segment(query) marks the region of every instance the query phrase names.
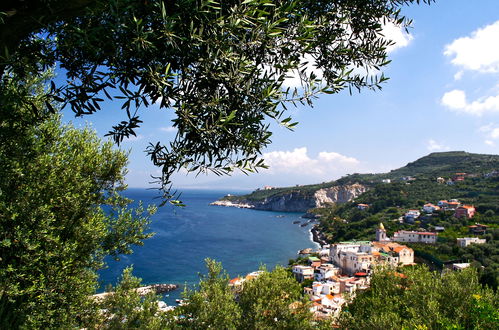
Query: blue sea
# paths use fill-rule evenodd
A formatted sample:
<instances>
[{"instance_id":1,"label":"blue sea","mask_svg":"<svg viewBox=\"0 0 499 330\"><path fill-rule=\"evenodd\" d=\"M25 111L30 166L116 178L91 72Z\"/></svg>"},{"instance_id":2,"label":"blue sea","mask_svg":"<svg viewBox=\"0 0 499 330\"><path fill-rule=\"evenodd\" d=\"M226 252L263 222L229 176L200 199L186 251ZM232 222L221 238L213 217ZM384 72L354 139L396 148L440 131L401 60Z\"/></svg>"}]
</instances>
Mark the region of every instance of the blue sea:
<instances>
[{"instance_id":1,"label":"blue sea","mask_svg":"<svg viewBox=\"0 0 499 330\"><path fill-rule=\"evenodd\" d=\"M270 268L280 265L287 265L289 259L297 256L298 250L318 246L311 241L309 228L294 224L293 221L301 220L301 213L270 212L208 205L212 202L228 194L242 194L248 191L183 190L180 199L187 205L183 207L162 206L152 218L151 230L156 234L145 241L143 246L134 246L134 254L121 256L119 261L108 259L108 268L99 271L102 288L109 284L115 284L125 267L133 265L134 275L140 277L145 284L162 283L172 283L191 286L198 283L200 273L206 273L204 258L211 258L221 262L225 270L233 277L255 271L263 264ZM157 191L142 189L129 189L125 195L136 201L142 200L146 204L158 204ZM182 288L169 293L164 300L169 304L174 304L176 298L180 298Z\"/></svg>"}]
</instances>

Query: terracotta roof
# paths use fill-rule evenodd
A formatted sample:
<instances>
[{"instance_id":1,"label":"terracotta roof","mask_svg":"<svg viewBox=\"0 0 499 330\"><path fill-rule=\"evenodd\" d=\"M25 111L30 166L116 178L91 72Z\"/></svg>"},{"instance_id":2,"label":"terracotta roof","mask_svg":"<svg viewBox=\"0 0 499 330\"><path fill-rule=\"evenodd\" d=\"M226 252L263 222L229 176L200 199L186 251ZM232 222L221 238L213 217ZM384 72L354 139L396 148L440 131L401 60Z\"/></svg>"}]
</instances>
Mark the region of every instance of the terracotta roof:
<instances>
[{"instance_id":1,"label":"terracotta roof","mask_svg":"<svg viewBox=\"0 0 499 330\"><path fill-rule=\"evenodd\" d=\"M398 246L400 247L396 247L395 246L394 251L398 253L403 250L407 248L406 246Z\"/></svg>"},{"instance_id":2,"label":"terracotta roof","mask_svg":"<svg viewBox=\"0 0 499 330\"><path fill-rule=\"evenodd\" d=\"M332 300L334 298L331 294L327 294L325 297L330 300Z\"/></svg>"},{"instance_id":3,"label":"terracotta roof","mask_svg":"<svg viewBox=\"0 0 499 330\"><path fill-rule=\"evenodd\" d=\"M234 284L242 279L239 278L237 277L235 278L230 280L229 282L230 284Z\"/></svg>"},{"instance_id":4,"label":"terracotta roof","mask_svg":"<svg viewBox=\"0 0 499 330\"><path fill-rule=\"evenodd\" d=\"M358 272L353 275L357 276L367 276L368 274L364 272Z\"/></svg>"},{"instance_id":5,"label":"terracotta roof","mask_svg":"<svg viewBox=\"0 0 499 330\"><path fill-rule=\"evenodd\" d=\"M407 276L401 273L395 272L392 274L396 277L405 278L407 278Z\"/></svg>"}]
</instances>

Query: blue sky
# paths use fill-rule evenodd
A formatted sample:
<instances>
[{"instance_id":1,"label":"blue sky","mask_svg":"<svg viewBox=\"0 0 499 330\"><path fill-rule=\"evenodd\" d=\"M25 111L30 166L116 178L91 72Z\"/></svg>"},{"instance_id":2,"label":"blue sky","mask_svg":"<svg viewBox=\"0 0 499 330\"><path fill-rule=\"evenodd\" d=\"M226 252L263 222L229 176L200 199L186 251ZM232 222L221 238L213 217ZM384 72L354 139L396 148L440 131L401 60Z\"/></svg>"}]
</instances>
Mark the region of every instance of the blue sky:
<instances>
[{"instance_id":1,"label":"blue sky","mask_svg":"<svg viewBox=\"0 0 499 330\"><path fill-rule=\"evenodd\" d=\"M499 153L499 0L437 0L436 4L406 7L402 13L414 20L408 37L395 29L387 30L387 36L398 42L388 55L393 62L384 71L390 79L379 92L365 91L351 95L347 91L334 95L321 95L313 108L299 107L290 112L299 125L293 133L274 124L273 142L263 154L271 169L248 176L238 173L222 178L211 175L187 175L181 172L173 178L174 186L180 188L201 188L254 189L264 185L285 186L329 181L350 173L384 172L404 165L431 152L454 150L493 154ZM149 142L168 142L176 134L171 128L172 111L153 108L142 110L144 124L138 132L138 136L123 143L121 147L131 152L127 181L130 187L149 187L150 175L159 171L151 164L144 151ZM113 124L126 117L119 109L119 104L107 104L103 111L95 115L74 119L67 111L64 117L79 126L88 121L102 137Z\"/></svg>"}]
</instances>

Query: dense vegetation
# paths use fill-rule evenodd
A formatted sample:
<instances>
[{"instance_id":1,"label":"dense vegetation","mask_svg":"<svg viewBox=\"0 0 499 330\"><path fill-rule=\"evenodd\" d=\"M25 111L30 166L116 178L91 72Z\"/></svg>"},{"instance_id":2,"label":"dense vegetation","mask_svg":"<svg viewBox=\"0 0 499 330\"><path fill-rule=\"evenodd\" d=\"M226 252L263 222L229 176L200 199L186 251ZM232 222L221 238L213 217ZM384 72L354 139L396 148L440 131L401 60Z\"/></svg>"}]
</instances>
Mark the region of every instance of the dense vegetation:
<instances>
[{"instance_id":1,"label":"dense vegetation","mask_svg":"<svg viewBox=\"0 0 499 330\"><path fill-rule=\"evenodd\" d=\"M21 81L4 78L0 88L0 109L7 107L11 110L0 113L0 329L14 329L21 326L25 328L71 328L76 324L84 324L96 316L96 311L88 297L95 292L97 285L96 270L103 267L103 258L131 252L131 245L142 244L142 240L150 236L146 231L149 221L148 212L141 207L134 210L128 207L131 201L119 195L126 187L123 183L127 158L123 151L116 150L110 142L104 143L97 138L95 132L89 129L76 129L69 125L62 125L58 115L51 114L43 102L40 91L44 88L44 81L37 78ZM33 112L30 102L46 112L41 113Z\"/></svg>"},{"instance_id":2,"label":"dense vegetation","mask_svg":"<svg viewBox=\"0 0 499 330\"><path fill-rule=\"evenodd\" d=\"M164 313L158 311L151 302L154 297L148 296L141 302L137 294L131 288L139 285L139 281L127 271L115 294L100 304L112 319L102 323L103 327L159 329L163 328L182 329L204 329L208 328L225 329L328 329L334 327L353 329L390 329L413 328L436 329L447 328L480 329L495 329L499 323L499 299L498 293L479 285L475 269L468 269L462 272L449 272L442 275L419 266L412 269L404 269L404 276L387 269L379 269L373 276L370 289L359 293L351 300L338 319L314 319L313 314L309 311L310 303L303 298L301 287L285 269L278 267L271 271L264 270L263 274L255 279L246 281L240 289L229 286L229 278L218 263L207 259L208 274L202 275L198 290L189 290L184 293L187 303L174 311Z\"/></svg>"},{"instance_id":3,"label":"dense vegetation","mask_svg":"<svg viewBox=\"0 0 499 330\"><path fill-rule=\"evenodd\" d=\"M356 329L496 329L499 324L499 294L488 288L483 288L477 281L476 271L472 268L459 272L447 272L443 274L436 272L430 272L426 267L416 267L412 269L405 267L403 276L399 276L391 270L378 271L372 276L370 289L359 293L348 306L344 308L339 322L341 328Z\"/></svg>"}]
</instances>

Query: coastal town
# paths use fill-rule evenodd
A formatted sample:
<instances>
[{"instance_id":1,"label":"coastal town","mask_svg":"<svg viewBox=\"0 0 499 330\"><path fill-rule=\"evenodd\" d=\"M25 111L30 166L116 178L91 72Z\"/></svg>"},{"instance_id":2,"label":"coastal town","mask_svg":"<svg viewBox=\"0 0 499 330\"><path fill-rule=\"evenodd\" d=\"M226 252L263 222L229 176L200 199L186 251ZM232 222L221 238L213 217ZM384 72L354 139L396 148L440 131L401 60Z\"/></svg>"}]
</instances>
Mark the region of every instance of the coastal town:
<instances>
[{"instance_id":1,"label":"coastal town","mask_svg":"<svg viewBox=\"0 0 499 330\"><path fill-rule=\"evenodd\" d=\"M446 228L442 226L435 226L432 231L418 230L396 230L390 238L383 223L379 223L373 241L358 241L354 240L328 244L320 244L320 248L316 250L308 249L301 250L298 258L294 264L290 265L290 270L297 281L303 285L303 293L311 302L310 309L316 319L324 319L338 316L343 306L354 297L359 290L365 290L369 288L372 274L378 269L385 268L393 268L393 276L404 277L404 268L416 265L414 249L404 244L413 243L435 245L437 241L439 233L444 232ZM477 214L474 206L461 203L457 198L447 200L441 200L426 203L419 209L409 209L399 218L395 220L401 224L407 224L412 225L423 217L438 216L439 212L451 213L455 219L471 219ZM455 244L460 247L466 247L472 244L486 244L486 239L477 237L485 234L488 226L480 223L476 223L468 226L468 236L456 238ZM245 281L251 280L261 275L261 270L249 274L245 277L237 277L230 280L230 285L236 292L242 289ZM446 179L438 177L436 181L440 184L452 185L456 182L463 182L468 174L456 173L452 178ZM470 267L470 263L457 262L446 265L447 269L455 271ZM319 243L326 243L320 239L320 235L315 226L311 229L315 241ZM372 206L364 203L357 203L356 208L362 211L368 210ZM212 204L223 206L237 206L227 201ZM411 182L417 179L413 177L403 177L403 181ZM497 172L487 173L487 177L496 176ZM265 185L264 190L269 190L274 188ZM383 183L391 183L389 179L384 179ZM303 225L314 222L309 219ZM247 205L236 205L240 207L251 207Z\"/></svg>"}]
</instances>

